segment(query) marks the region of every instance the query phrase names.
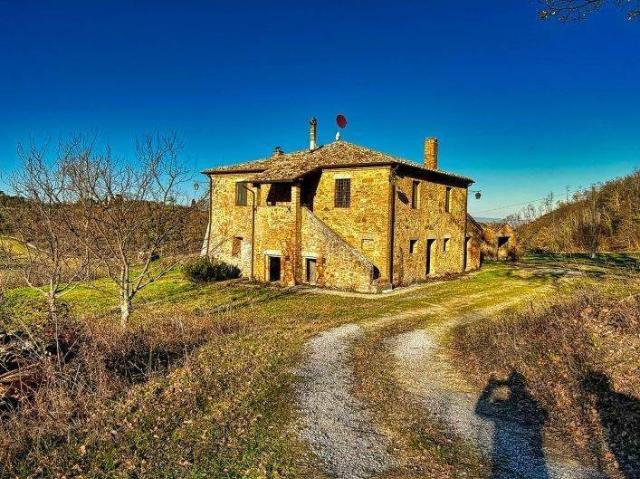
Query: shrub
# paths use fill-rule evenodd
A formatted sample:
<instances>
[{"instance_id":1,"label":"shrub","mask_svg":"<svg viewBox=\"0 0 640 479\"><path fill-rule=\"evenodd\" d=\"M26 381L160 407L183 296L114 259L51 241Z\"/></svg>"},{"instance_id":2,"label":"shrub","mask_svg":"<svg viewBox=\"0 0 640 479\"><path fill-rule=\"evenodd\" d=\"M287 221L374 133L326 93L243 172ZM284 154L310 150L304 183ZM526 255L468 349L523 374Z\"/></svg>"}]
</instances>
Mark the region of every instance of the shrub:
<instances>
[{"instance_id":1,"label":"shrub","mask_svg":"<svg viewBox=\"0 0 640 479\"><path fill-rule=\"evenodd\" d=\"M240 270L235 266L222 262L214 260L208 257L201 257L184 266L183 270L185 274L191 281L198 282L218 281L237 278L240 276Z\"/></svg>"}]
</instances>

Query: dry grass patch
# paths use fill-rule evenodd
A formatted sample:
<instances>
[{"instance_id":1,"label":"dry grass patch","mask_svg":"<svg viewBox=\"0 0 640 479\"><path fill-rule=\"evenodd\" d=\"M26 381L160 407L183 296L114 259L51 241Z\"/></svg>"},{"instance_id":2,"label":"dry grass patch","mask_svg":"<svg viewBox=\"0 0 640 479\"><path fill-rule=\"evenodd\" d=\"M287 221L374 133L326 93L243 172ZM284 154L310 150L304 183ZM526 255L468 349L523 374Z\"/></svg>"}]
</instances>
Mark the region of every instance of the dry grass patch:
<instances>
[{"instance_id":1,"label":"dry grass patch","mask_svg":"<svg viewBox=\"0 0 640 479\"><path fill-rule=\"evenodd\" d=\"M581 288L560 299L551 299L531 306L524 311L503 315L496 320L469 324L458 328L452 342L457 364L469 373L478 387L483 387L491 376L505 378L515 371L523 375L531 394L549 414L545 430L546 439L573 456L589 459L594 466L615 477L634 477L630 471L640 470L640 350L640 299L634 294L639 288L638 284L614 283L595 289L592 285Z\"/></svg>"}]
</instances>

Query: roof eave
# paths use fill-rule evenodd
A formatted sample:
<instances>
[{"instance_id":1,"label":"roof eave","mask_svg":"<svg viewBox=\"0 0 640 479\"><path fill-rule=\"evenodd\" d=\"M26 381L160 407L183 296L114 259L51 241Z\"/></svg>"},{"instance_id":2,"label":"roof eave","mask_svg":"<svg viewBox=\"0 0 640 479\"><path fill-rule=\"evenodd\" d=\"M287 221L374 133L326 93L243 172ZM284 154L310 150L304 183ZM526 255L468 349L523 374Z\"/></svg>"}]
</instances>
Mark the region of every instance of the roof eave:
<instances>
[{"instance_id":1,"label":"roof eave","mask_svg":"<svg viewBox=\"0 0 640 479\"><path fill-rule=\"evenodd\" d=\"M252 183L257 184L279 183L292 183L296 181L296 179L270 179L266 178L268 179L255 179L251 180Z\"/></svg>"},{"instance_id":2,"label":"roof eave","mask_svg":"<svg viewBox=\"0 0 640 479\"><path fill-rule=\"evenodd\" d=\"M453 181L465 184L468 186L476 182L472 179L467 177L461 176L438 170L425 168L418 165L413 165L405 163L397 163L398 166L410 169L445 179L453 180Z\"/></svg>"},{"instance_id":3,"label":"roof eave","mask_svg":"<svg viewBox=\"0 0 640 479\"><path fill-rule=\"evenodd\" d=\"M266 171L263 169L235 169L223 170L209 169L201 171L201 174L208 175L213 175L215 174L220 175L231 174L252 173L260 173Z\"/></svg>"}]
</instances>

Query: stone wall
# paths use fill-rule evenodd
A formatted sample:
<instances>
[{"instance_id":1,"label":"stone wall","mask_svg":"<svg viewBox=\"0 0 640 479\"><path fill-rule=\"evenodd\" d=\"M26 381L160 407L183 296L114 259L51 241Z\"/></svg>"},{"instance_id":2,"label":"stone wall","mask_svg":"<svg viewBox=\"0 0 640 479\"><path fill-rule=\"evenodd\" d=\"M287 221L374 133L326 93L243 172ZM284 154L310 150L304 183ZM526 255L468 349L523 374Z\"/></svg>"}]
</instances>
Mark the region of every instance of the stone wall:
<instances>
[{"instance_id":1,"label":"stone wall","mask_svg":"<svg viewBox=\"0 0 640 479\"><path fill-rule=\"evenodd\" d=\"M299 249L296 243L297 219L296 209L300 207L295 192L289 205L282 204L275 206L258 206L256 218L255 267L255 278L260 281L268 281L268 256L276 256L281 258L281 265L282 283L289 285L296 284L296 265L299 265Z\"/></svg>"},{"instance_id":2,"label":"stone wall","mask_svg":"<svg viewBox=\"0 0 640 479\"><path fill-rule=\"evenodd\" d=\"M207 245L204 249L208 249L211 256L239 267L243 276L248 277L250 273L251 249L252 195L247 193L247 206L235 206L235 193L236 183L249 179L246 175L237 174L211 175L210 220L209 236L206 241ZM233 238L241 238L240 255L233 256Z\"/></svg>"},{"instance_id":3,"label":"stone wall","mask_svg":"<svg viewBox=\"0 0 640 479\"><path fill-rule=\"evenodd\" d=\"M389 278L388 263L389 252L388 247L389 238L390 198L389 167L362 167L358 168L323 170L318 182L313 204L313 211L316 216L343 239L348 244L358 250L376 266L383 282ZM349 208L336 208L334 202L335 181L339 178L351 178L351 203Z\"/></svg>"},{"instance_id":4,"label":"stone wall","mask_svg":"<svg viewBox=\"0 0 640 479\"><path fill-rule=\"evenodd\" d=\"M466 271L471 271L479 269L481 266L483 258L482 247L484 231L481 225L468 215L467 220L467 236L468 240L467 253L467 258Z\"/></svg>"},{"instance_id":5,"label":"stone wall","mask_svg":"<svg viewBox=\"0 0 640 479\"><path fill-rule=\"evenodd\" d=\"M336 233L332 230L307 208L302 208L302 242L303 278L307 277L304 264L306 258L315 258L317 265L317 278L315 283L319 286L353 290L363 292L372 292L376 290L373 284L375 265L360 252L347 243Z\"/></svg>"},{"instance_id":6,"label":"stone wall","mask_svg":"<svg viewBox=\"0 0 640 479\"><path fill-rule=\"evenodd\" d=\"M485 257L490 259L501 260L515 259L518 255L518 250L519 246L515 232L511 226L507 224L484 224L483 227L484 232L482 250Z\"/></svg>"},{"instance_id":7,"label":"stone wall","mask_svg":"<svg viewBox=\"0 0 640 479\"><path fill-rule=\"evenodd\" d=\"M438 183L407 175L398 175L395 181L396 189L395 201L394 270L393 285L404 285L433 276L439 276L449 273L458 273L463 272L467 206L467 188L451 184ZM433 239L431 258L431 273L427 275L427 239ZM412 208L412 183L418 181L418 200L416 208ZM450 212L445 211L446 187L451 187ZM410 245L410 241L414 241L413 254ZM443 249L446 240L448 250Z\"/></svg>"}]
</instances>

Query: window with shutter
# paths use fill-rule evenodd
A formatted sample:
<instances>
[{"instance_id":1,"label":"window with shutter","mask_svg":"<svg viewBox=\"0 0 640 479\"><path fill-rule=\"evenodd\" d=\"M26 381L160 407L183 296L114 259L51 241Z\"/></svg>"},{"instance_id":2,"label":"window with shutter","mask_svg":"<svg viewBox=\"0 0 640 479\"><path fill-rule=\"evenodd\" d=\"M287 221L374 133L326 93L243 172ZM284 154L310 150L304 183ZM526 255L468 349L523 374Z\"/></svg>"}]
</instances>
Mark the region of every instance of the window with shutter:
<instances>
[{"instance_id":1,"label":"window with shutter","mask_svg":"<svg viewBox=\"0 0 640 479\"><path fill-rule=\"evenodd\" d=\"M335 207L340 208L346 208L350 207L350 184L351 180L347 178L335 179Z\"/></svg>"},{"instance_id":2,"label":"window with shutter","mask_svg":"<svg viewBox=\"0 0 640 479\"><path fill-rule=\"evenodd\" d=\"M450 187L446 187L445 198L445 212L450 212L451 210L451 196L452 188Z\"/></svg>"},{"instance_id":3,"label":"window with shutter","mask_svg":"<svg viewBox=\"0 0 640 479\"><path fill-rule=\"evenodd\" d=\"M235 201L236 206L247 206L247 182L237 182L236 185L236 203Z\"/></svg>"},{"instance_id":4,"label":"window with shutter","mask_svg":"<svg viewBox=\"0 0 640 479\"><path fill-rule=\"evenodd\" d=\"M418 181L413 181L412 184L411 206L411 208L415 209L418 208L419 204L419 190L420 182Z\"/></svg>"}]
</instances>

